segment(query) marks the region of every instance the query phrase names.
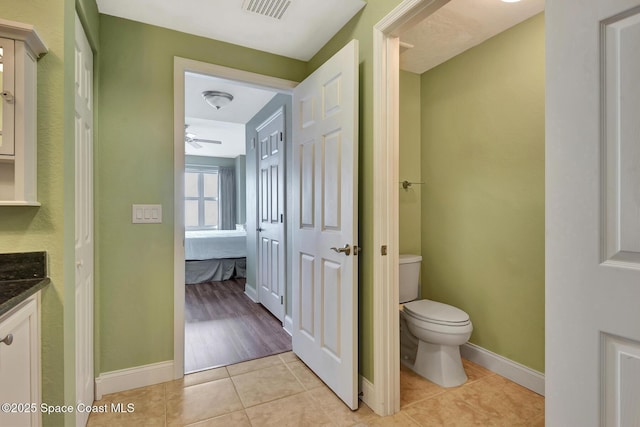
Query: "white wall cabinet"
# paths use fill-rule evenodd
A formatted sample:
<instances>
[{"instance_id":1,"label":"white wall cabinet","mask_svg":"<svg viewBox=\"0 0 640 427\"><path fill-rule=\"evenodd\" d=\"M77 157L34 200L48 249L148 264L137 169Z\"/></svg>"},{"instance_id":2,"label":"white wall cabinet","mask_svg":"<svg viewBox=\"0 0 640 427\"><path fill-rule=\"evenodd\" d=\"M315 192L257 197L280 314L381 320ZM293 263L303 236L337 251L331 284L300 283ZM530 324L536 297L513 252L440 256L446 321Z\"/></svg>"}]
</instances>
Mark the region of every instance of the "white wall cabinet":
<instances>
[{"instance_id":1,"label":"white wall cabinet","mask_svg":"<svg viewBox=\"0 0 640 427\"><path fill-rule=\"evenodd\" d=\"M48 50L31 25L0 19L0 205L8 205L39 206L37 199L36 141L37 77L37 59Z\"/></svg>"},{"instance_id":2,"label":"white wall cabinet","mask_svg":"<svg viewBox=\"0 0 640 427\"><path fill-rule=\"evenodd\" d=\"M0 412L0 426L39 426L41 422L40 359L39 307L39 292L0 318L0 363L0 403L5 404Z\"/></svg>"}]
</instances>

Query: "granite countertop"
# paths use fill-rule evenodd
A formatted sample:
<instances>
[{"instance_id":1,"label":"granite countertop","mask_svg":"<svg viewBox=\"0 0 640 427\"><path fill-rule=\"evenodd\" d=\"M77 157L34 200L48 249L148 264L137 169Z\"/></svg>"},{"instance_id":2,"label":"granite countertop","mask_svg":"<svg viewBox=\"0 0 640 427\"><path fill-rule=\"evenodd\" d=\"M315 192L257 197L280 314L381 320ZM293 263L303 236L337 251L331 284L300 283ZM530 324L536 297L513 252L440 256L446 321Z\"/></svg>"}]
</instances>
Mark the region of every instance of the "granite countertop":
<instances>
[{"instance_id":1,"label":"granite countertop","mask_svg":"<svg viewBox=\"0 0 640 427\"><path fill-rule=\"evenodd\" d=\"M30 252L28 253L22 253L0 254L0 316L1 316L49 284L50 280L46 275L46 252Z\"/></svg>"}]
</instances>

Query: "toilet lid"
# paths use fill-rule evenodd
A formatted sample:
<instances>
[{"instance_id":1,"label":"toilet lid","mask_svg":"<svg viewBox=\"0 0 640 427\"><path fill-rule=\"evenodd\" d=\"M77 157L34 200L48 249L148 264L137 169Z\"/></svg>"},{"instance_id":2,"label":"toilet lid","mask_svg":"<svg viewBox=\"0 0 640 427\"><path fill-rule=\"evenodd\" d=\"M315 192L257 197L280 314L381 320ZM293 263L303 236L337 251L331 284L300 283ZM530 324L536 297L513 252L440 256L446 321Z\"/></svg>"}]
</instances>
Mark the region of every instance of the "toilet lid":
<instances>
[{"instance_id":1,"label":"toilet lid","mask_svg":"<svg viewBox=\"0 0 640 427\"><path fill-rule=\"evenodd\" d=\"M435 323L462 326L468 324L470 320L468 314L462 310L450 305L445 304L425 299L404 303L404 312L418 319Z\"/></svg>"}]
</instances>

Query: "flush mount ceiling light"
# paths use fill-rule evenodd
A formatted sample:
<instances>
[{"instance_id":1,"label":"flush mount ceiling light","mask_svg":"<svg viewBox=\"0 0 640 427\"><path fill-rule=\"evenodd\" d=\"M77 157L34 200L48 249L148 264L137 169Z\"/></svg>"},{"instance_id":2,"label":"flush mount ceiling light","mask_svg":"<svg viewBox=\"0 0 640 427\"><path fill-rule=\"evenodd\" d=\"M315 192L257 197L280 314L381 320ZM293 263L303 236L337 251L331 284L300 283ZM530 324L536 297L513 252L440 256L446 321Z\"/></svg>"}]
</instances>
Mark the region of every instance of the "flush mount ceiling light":
<instances>
[{"instance_id":1,"label":"flush mount ceiling light","mask_svg":"<svg viewBox=\"0 0 640 427\"><path fill-rule=\"evenodd\" d=\"M226 92L216 91L203 91L202 95L205 101L210 105L218 110L223 107L230 103L234 98L232 95Z\"/></svg>"}]
</instances>

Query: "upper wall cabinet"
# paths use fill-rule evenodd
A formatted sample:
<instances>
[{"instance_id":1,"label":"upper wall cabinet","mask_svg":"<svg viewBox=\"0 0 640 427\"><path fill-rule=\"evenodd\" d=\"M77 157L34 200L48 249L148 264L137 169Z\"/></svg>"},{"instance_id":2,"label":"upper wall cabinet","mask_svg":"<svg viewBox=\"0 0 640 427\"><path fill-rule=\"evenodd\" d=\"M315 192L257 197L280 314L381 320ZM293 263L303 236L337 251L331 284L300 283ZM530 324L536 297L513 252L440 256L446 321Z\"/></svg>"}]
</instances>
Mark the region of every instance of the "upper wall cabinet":
<instances>
[{"instance_id":1,"label":"upper wall cabinet","mask_svg":"<svg viewBox=\"0 0 640 427\"><path fill-rule=\"evenodd\" d=\"M31 25L0 19L0 205L31 206L39 206L37 199L36 141L37 77L37 59L47 52L47 48Z\"/></svg>"}]
</instances>

